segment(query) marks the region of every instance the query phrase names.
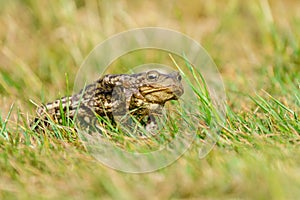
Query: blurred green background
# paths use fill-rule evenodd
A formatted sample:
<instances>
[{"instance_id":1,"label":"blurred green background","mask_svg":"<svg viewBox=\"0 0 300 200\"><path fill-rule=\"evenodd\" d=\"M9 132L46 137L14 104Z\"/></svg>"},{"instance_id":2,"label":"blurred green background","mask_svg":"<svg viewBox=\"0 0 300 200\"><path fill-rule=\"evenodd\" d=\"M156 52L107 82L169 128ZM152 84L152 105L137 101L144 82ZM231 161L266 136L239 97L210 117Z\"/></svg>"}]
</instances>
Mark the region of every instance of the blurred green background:
<instances>
[{"instance_id":1,"label":"blurred green background","mask_svg":"<svg viewBox=\"0 0 300 200\"><path fill-rule=\"evenodd\" d=\"M65 82L67 73L71 84L82 61L96 45L114 34L130 29L151 26L163 27L177 30L188 35L201 43L215 61L225 81L230 83L225 87L246 92L256 91L260 89L274 89L269 77L290 75L297 77L299 70L299 15L297 1L236 1L153 1L149 2L141 1L61 1L55 2L27 0L23 1L1 1L0 36L1 40L0 64L1 68L0 91L3 96L12 96L26 101L30 98L40 99L43 91L47 90L47 100L57 96L57 92L64 92L66 86ZM277 92L282 92L280 88L276 88Z\"/></svg>"}]
</instances>

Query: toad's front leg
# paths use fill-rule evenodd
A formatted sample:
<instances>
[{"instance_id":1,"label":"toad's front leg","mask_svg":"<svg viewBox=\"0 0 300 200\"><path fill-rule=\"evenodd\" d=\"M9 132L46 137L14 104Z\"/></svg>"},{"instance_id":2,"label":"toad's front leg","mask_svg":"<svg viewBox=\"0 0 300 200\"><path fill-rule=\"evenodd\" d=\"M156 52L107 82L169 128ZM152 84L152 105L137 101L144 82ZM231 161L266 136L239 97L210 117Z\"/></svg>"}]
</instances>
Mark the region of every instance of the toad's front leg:
<instances>
[{"instance_id":1,"label":"toad's front leg","mask_svg":"<svg viewBox=\"0 0 300 200\"><path fill-rule=\"evenodd\" d=\"M157 104L150 104L149 111L149 113L146 125L145 126L146 131L150 132L152 135L156 135L161 127L159 125L159 121L161 121L163 116L163 105Z\"/></svg>"}]
</instances>

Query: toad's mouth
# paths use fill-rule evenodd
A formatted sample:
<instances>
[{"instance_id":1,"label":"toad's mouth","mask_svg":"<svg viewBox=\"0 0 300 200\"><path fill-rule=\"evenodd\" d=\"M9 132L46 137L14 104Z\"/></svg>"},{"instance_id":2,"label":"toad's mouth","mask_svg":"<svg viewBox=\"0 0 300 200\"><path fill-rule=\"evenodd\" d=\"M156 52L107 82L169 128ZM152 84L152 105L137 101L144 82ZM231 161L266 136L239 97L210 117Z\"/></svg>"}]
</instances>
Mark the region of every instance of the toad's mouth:
<instances>
[{"instance_id":1,"label":"toad's mouth","mask_svg":"<svg viewBox=\"0 0 300 200\"><path fill-rule=\"evenodd\" d=\"M171 87L163 87L157 88L153 87L149 88L151 87L143 88L141 89L140 92L143 96L145 96L152 93L162 92L163 94L163 92L172 93L178 97L179 98L184 93L184 89L180 86L173 86Z\"/></svg>"},{"instance_id":2,"label":"toad's mouth","mask_svg":"<svg viewBox=\"0 0 300 200\"><path fill-rule=\"evenodd\" d=\"M141 91L142 96L148 101L151 102L160 103L164 103L169 100L176 100L180 98L180 97L184 92L184 91L182 87L174 86L173 87L169 87L151 88L145 88L142 90Z\"/></svg>"}]
</instances>

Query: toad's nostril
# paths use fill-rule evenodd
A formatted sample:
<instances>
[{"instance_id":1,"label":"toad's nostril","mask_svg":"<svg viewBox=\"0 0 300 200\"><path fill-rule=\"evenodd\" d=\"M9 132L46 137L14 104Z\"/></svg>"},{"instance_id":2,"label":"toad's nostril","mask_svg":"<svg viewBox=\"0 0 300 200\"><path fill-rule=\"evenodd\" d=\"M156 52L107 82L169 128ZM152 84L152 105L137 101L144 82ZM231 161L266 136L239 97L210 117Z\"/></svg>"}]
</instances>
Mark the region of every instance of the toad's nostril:
<instances>
[{"instance_id":1,"label":"toad's nostril","mask_svg":"<svg viewBox=\"0 0 300 200\"><path fill-rule=\"evenodd\" d=\"M185 90L181 87L177 87L173 92L177 98L177 99L181 96L183 95L184 91Z\"/></svg>"}]
</instances>

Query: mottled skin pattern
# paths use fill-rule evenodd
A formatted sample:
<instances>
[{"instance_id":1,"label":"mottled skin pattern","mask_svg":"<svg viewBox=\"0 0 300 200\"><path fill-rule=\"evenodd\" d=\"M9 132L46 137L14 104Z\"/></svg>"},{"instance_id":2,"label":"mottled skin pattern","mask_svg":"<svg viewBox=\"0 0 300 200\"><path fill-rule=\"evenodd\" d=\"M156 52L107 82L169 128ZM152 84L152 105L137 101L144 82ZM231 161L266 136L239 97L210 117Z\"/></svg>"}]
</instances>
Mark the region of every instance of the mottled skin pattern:
<instances>
[{"instance_id":1,"label":"mottled skin pattern","mask_svg":"<svg viewBox=\"0 0 300 200\"><path fill-rule=\"evenodd\" d=\"M166 74L161 73L155 70L151 70L151 71L129 75L127 74L116 74L106 75L99 79L95 82L87 86L78 93L70 97L64 97L48 104L40 106L37 110L37 117L35 120L36 124L37 124L50 118L56 123L62 124L63 115L73 120L75 117L82 123L87 125L93 123L96 115L107 118L113 125L115 122L114 117L124 115L128 113L137 118L146 129L150 129L155 122L154 115L160 113L162 108L167 101L172 100L176 100L184 93L181 81L181 75L177 72Z\"/></svg>"}]
</instances>

